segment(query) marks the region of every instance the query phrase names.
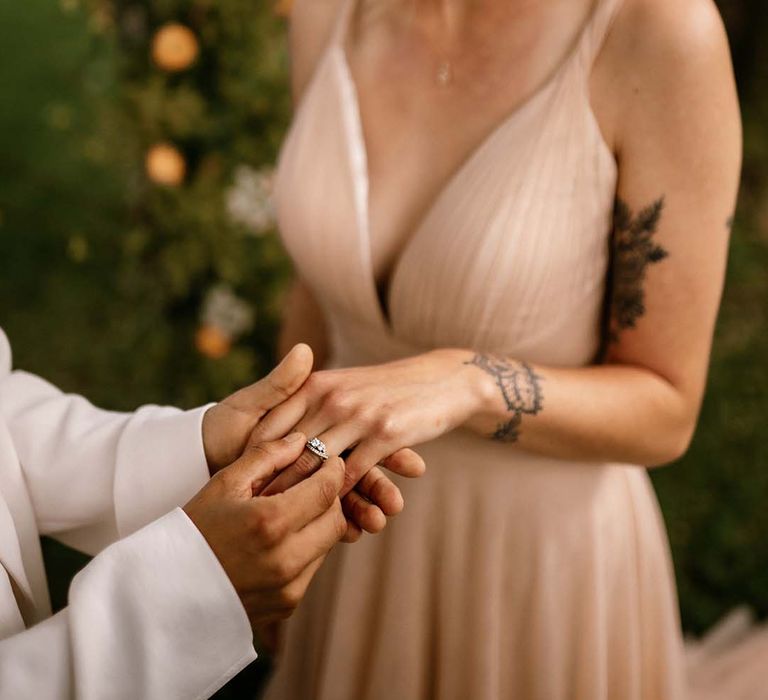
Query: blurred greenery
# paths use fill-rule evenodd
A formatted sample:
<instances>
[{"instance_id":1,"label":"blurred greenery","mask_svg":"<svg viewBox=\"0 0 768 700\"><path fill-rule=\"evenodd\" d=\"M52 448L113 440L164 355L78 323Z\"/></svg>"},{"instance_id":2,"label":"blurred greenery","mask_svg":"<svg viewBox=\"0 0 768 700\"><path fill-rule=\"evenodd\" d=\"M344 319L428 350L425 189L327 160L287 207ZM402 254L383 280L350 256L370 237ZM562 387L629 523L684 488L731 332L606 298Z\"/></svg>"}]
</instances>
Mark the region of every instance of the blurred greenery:
<instances>
[{"instance_id":1,"label":"blurred greenery","mask_svg":"<svg viewBox=\"0 0 768 700\"><path fill-rule=\"evenodd\" d=\"M253 233L227 216L225 204L237 168L272 165L288 115L289 98L283 87L285 66L279 22L271 11L257 11L245 0L224 2L82 3L74 0L32 2L23 12L8 2L0 6L0 44L3 48L0 83L7 104L0 115L0 210L2 218L2 274L0 278L0 317L16 349L18 362L65 387L83 390L97 403L125 409L147 401L191 405L222 396L265 371L270 360L277 319L277 296L288 269L274 231ZM201 323L201 309L211 288L222 285L246 301L256 322L239 334L231 351L216 360L194 350L195 334ZM176 73L159 71L148 59L153 33L172 18L192 27L201 38L200 57L189 70ZM145 154L155 143L175 142L187 164L183 187L160 186L144 173Z\"/></svg>"},{"instance_id":2,"label":"blurred greenery","mask_svg":"<svg viewBox=\"0 0 768 700\"><path fill-rule=\"evenodd\" d=\"M120 0L110 5L94 0L37 0L23 5L0 3L0 90L4 105L0 113L0 322L12 339L18 364L110 408L128 408L151 401L189 406L222 396L263 372L271 361L279 295L288 270L273 230L254 233L227 216L225 202L238 167L260 168L273 162L289 116L281 26L270 5L236 0ZM731 38L744 115L746 152L742 195L734 231L726 291L713 354L711 379L694 445L682 462L653 473L672 542L684 624L689 632L702 633L732 606L746 603L768 616L768 441L763 439L762 422L768 414L768 275L768 27L759 0L721 0ZM211 288L222 283L249 306L256 322L231 334L232 348L216 359L195 348L195 334L206 319L201 309ZM156 30L171 19L192 27L200 42L199 58L186 72L162 72L150 59L150 42ZM144 172L144 153L161 140L175 143L188 165L183 186L158 186ZM54 574L66 568L55 548L46 544ZM53 575L60 599L65 577Z\"/></svg>"}]
</instances>

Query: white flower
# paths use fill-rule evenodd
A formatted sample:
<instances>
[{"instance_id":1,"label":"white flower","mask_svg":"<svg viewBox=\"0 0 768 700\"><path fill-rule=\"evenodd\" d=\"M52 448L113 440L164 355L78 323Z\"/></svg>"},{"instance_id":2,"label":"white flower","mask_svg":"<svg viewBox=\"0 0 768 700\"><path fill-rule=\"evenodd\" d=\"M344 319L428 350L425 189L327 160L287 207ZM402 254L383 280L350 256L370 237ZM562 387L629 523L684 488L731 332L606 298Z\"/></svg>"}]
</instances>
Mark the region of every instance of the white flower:
<instances>
[{"instance_id":1,"label":"white flower","mask_svg":"<svg viewBox=\"0 0 768 700\"><path fill-rule=\"evenodd\" d=\"M254 319L254 310L249 304L235 295L231 288L225 285L217 285L208 291L203 303L201 319L203 325L215 327L233 339L248 331L253 327Z\"/></svg>"},{"instance_id":2,"label":"white flower","mask_svg":"<svg viewBox=\"0 0 768 700\"><path fill-rule=\"evenodd\" d=\"M273 171L270 167L257 170L243 164L236 169L233 183L228 190L226 196L227 212L233 222L243 226L254 235L262 235L275 226L275 212L272 198L273 184Z\"/></svg>"}]
</instances>

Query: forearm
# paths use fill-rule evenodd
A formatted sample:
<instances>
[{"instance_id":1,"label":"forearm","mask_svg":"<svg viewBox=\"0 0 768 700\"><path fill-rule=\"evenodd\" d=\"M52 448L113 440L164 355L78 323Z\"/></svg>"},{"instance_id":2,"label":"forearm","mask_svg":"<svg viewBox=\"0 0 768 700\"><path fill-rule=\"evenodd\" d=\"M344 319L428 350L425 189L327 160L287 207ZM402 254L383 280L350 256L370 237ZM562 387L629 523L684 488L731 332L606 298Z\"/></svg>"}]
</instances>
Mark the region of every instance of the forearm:
<instances>
[{"instance_id":1,"label":"forearm","mask_svg":"<svg viewBox=\"0 0 768 700\"><path fill-rule=\"evenodd\" d=\"M461 349L440 349L378 365L321 371L312 375L297 393L273 411L260 424L261 437L271 439L293 429L320 438L333 455L346 451L347 489L377 464L402 448L430 442L459 427L474 429L489 438L518 443L525 449L561 459L594 462L618 462L650 466L671 462L682 452L691 436L702 377L691 379L683 392L669 379L643 366L617 362L600 366L577 368L545 367Z\"/></svg>"},{"instance_id":2,"label":"forearm","mask_svg":"<svg viewBox=\"0 0 768 700\"><path fill-rule=\"evenodd\" d=\"M501 357L465 352L463 361L464 375L478 401L477 409L466 426L492 439L516 444L529 451L564 459L614 461L653 466L664 464L679 458L687 448L695 423L696 413L680 391L664 378L646 368L616 364L571 368L544 367Z\"/></svg>"}]
</instances>

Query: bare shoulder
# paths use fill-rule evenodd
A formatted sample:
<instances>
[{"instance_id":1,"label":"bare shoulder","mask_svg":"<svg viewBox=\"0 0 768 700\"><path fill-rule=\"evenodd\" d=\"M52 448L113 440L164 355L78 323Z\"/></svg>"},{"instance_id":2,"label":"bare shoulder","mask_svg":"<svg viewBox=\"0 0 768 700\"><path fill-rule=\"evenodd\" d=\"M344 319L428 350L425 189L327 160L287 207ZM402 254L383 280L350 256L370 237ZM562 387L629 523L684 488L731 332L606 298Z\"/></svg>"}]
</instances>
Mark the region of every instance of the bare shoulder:
<instances>
[{"instance_id":1,"label":"bare shoulder","mask_svg":"<svg viewBox=\"0 0 768 700\"><path fill-rule=\"evenodd\" d=\"M654 62L665 62L668 73L706 67L705 61L729 61L729 48L725 28L714 0L623 0L612 31L614 41L623 46L626 58L633 61L641 60L640 66L653 67Z\"/></svg>"},{"instance_id":2,"label":"bare shoulder","mask_svg":"<svg viewBox=\"0 0 768 700\"><path fill-rule=\"evenodd\" d=\"M661 90L711 82L720 78L726 78L732 75L730 52L726 32L718 10L713 0L623 0L606 47L611 53L615 66L636 86Z\"/></svg>"},{"instance_id":3,"label":"bare shoulder","mask_svg":"<svg viewBox=\"0 0 768 700\"><path fill-rule=\"evenodd\" d=\"M292 83L294 99L298 101L307 85L322 54L331 38L336 21L345 0L294 0L290 20L290 49L292 69Z\"/></svg>"},{"instance_id":4,"label":"bare shoulder","mask_svg":"<svg viewBox=\"0 0 768 700\"><path fill-rule=\"evenodd\" d=\"M739 124L738 102L727 35L714 0L624 0L600 56L598 68L603 72L602 82L610 95L614 140L619 147L629 128L634 134L645 132L646 136L664 136L658 130L675 139L681 130L695 128L697 122L704 128L730 127L736 138Z\"/></svg>"}]
</instances>

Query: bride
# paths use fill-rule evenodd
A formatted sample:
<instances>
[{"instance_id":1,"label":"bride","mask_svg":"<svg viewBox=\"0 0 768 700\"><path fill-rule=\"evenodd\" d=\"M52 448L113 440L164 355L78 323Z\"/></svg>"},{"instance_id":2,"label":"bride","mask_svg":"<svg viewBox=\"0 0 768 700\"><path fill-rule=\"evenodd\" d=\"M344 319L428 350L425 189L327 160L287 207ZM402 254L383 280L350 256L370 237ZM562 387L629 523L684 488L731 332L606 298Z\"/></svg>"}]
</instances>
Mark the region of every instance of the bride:
<instances>
[{"instance_id":1,"label":"bride","mask_svg":"<svg viewBox=\"0 0 768 700\"><path fill-rule=\"evenodd\" d=\"M721 291L740 166L740 118L725 33L712 0L296 0L292 19L293 83L298 110L281 155L277 178L278 217L284 240L299 273L282 333L284 346L307 340L327 366L260 425L261 439L294 428L323 440L330 453L346 452L349 484L399 447L417 444L430 469L425 479L401 484L407 511L382 534L331 555L289 628L267 698L340 700L673 699L684 697L685 671L675 589L664 528L646 469L675 460L686 451L697 421ZM279 490L302 474L282 474L269 489Z\"/></svg>"}]
</instances>

